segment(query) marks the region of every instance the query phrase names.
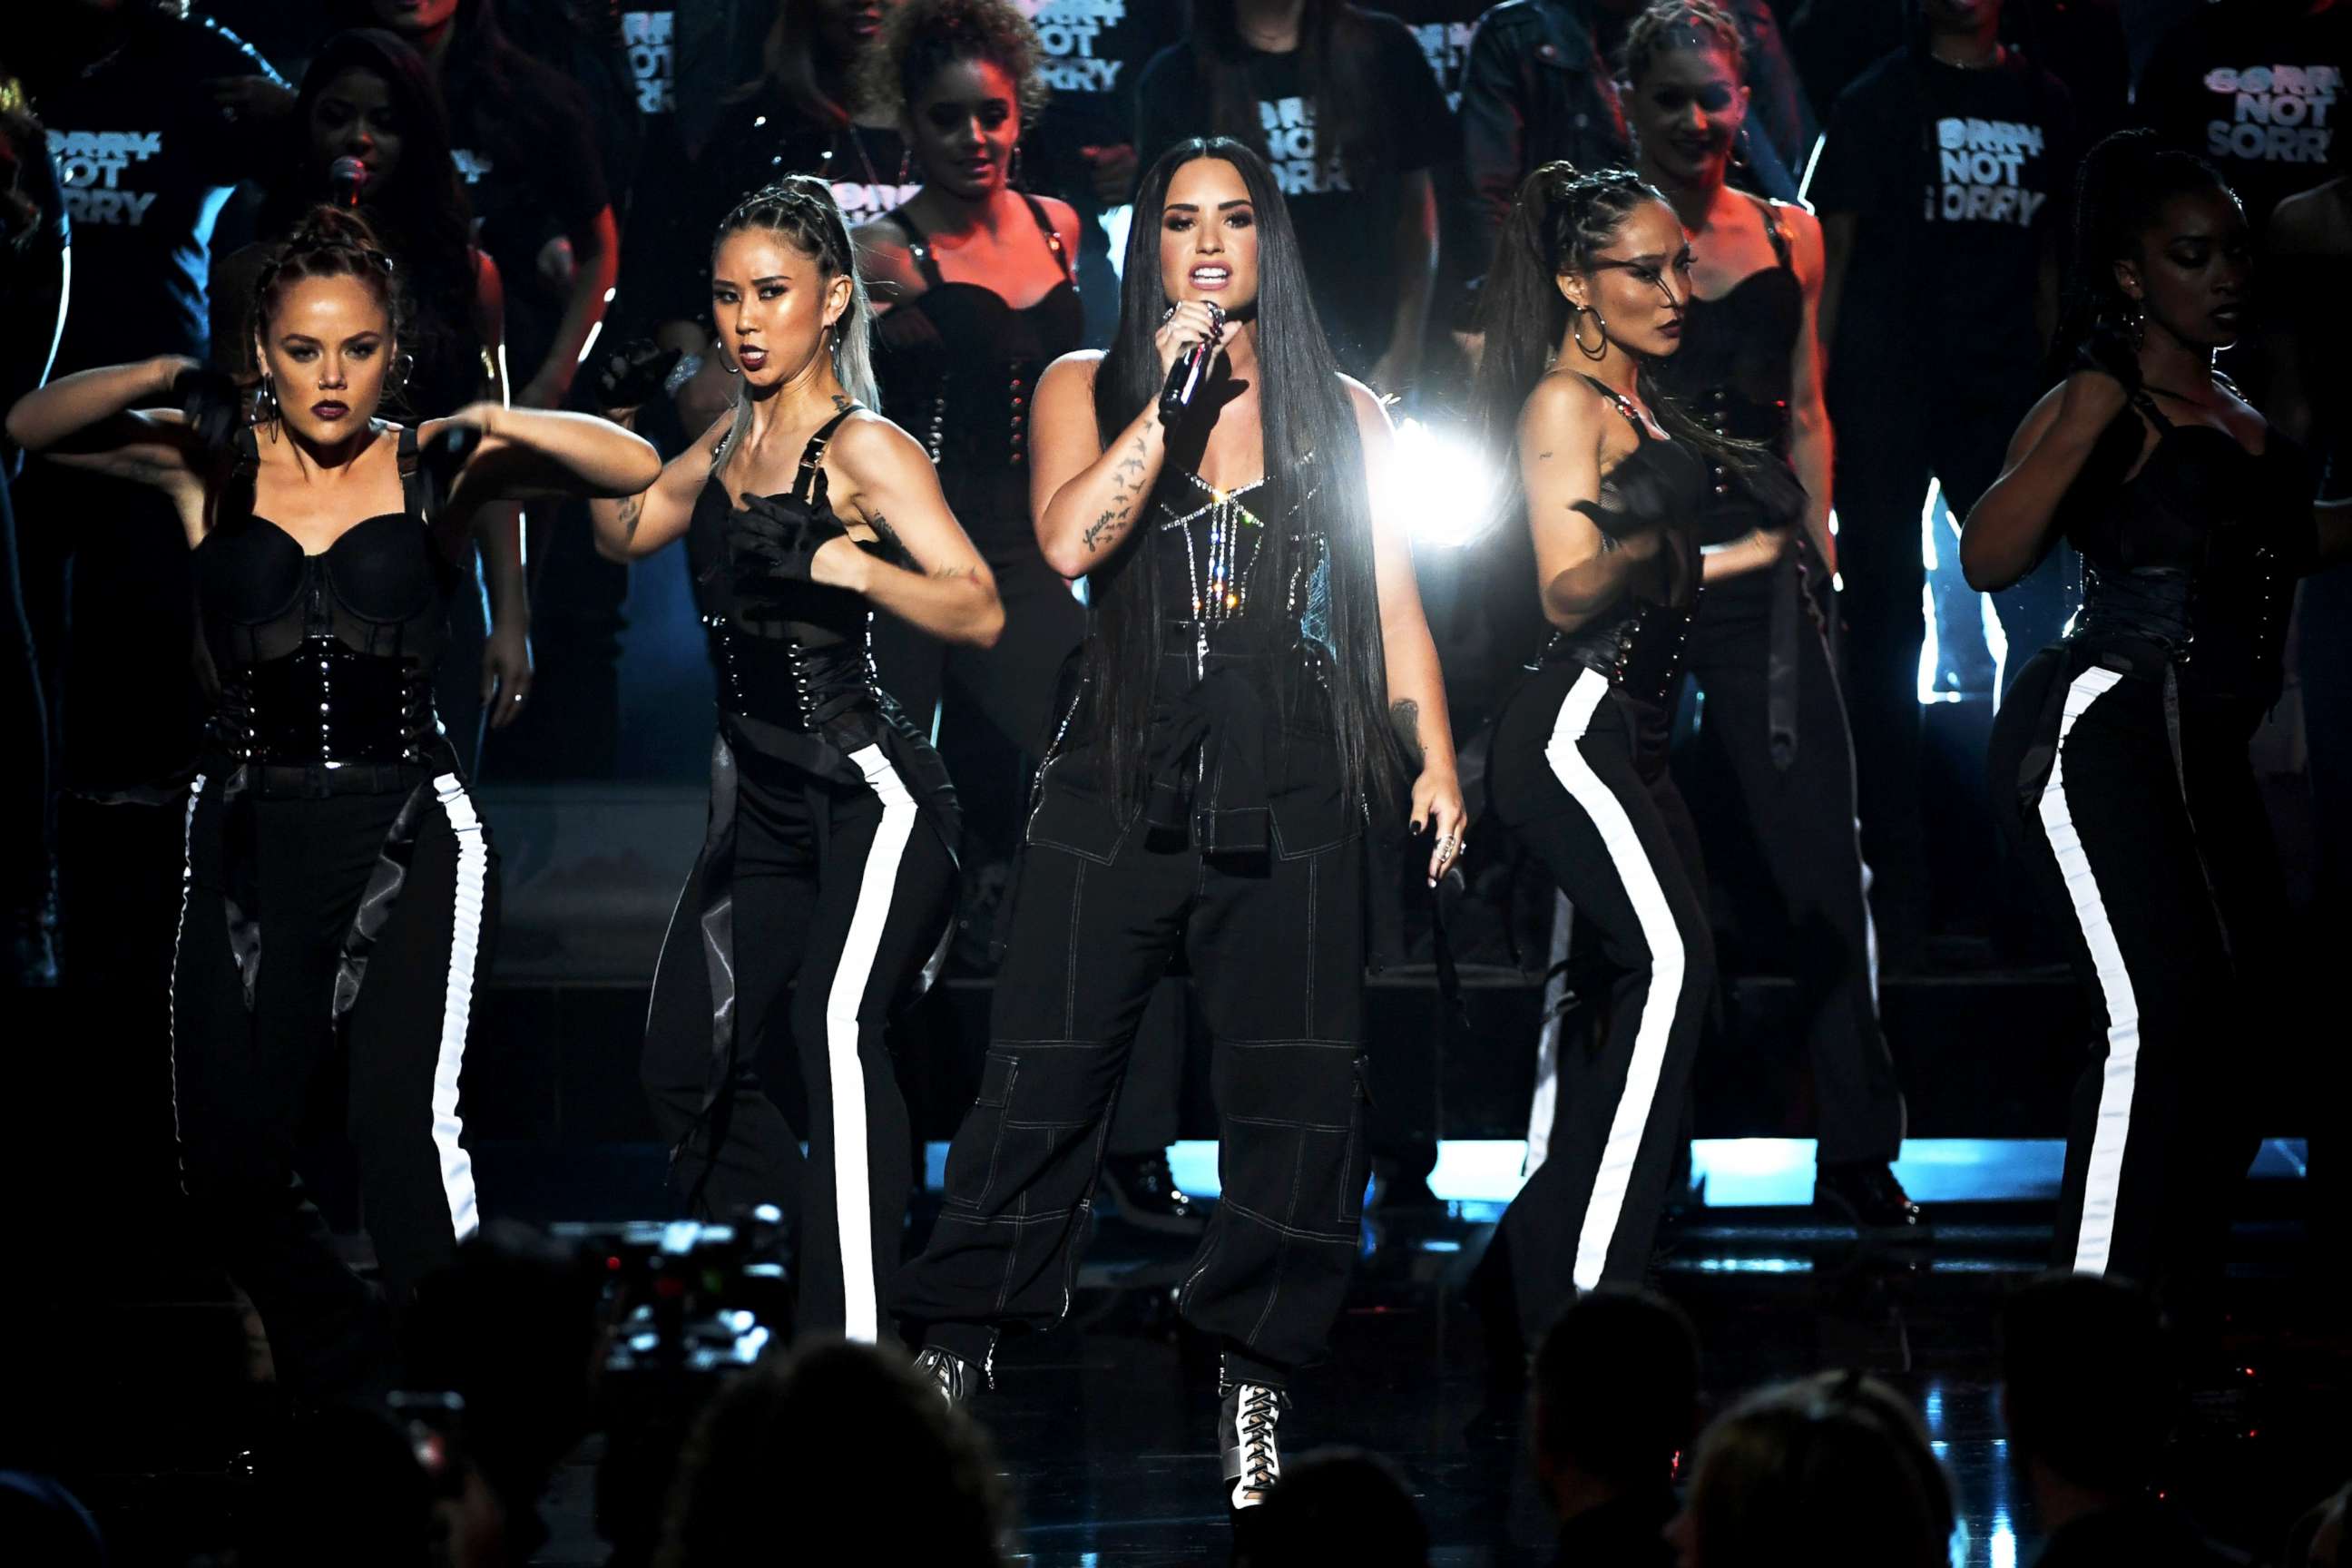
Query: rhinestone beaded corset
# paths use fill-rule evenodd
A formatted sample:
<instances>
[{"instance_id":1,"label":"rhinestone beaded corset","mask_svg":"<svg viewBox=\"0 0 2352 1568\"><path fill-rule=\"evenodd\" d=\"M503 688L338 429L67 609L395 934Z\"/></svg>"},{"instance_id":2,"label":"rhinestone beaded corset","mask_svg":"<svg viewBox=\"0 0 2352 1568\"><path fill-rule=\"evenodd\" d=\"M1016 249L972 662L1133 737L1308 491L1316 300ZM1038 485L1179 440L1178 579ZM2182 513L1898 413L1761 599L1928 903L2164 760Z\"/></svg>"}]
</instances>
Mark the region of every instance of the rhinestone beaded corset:
<instances>
[{"instance_id":1,"label":"rhinestone beaded corset","mask_svg":"<svg viewBox=\"0 0 2352 1568\"><path fill-rule=\"evenodd\" d=\"M1154 545L1159 549L1163 612L1171 621L1206 636L1207 629L1265 612L1296 627L1307 642L1328 642L1328 564L1327 542L1320 531L1297 525L1298 514L1316 491L1311 488L1290 503L1272 525L1251 502L1270 511L1267 478L1229 489L1209 485L1195 475L1184 474L1197 504L1184 510L1164 497L1160 502ZM1256 567L1270 541L1269 527L1286 528L1287 568L1279 583L1267 581Z\"/></svg>"}]
</instances>

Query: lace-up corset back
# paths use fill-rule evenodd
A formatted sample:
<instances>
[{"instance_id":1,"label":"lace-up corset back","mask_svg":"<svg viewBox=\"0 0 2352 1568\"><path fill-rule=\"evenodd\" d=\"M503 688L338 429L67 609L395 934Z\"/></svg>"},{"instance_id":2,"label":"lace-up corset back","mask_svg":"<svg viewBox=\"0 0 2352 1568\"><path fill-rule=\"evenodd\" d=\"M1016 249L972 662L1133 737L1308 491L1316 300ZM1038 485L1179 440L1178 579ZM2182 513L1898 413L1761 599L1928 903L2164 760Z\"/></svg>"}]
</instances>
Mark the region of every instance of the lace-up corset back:
<instances>
[{"instance_id":1,"label":"lace-up corset back","mask_svg":"<svg viewBox=\"0 0 2352 1568\"><path fill-rule=\"evenodd\" d=\"M2267 702L2275 698L2294 578L2309 568L2316 543L2310 510L2311 476L2304 452L2273 426L2260 455L2247 451L2231 434L2208 425L2173 423L2143 391L2108 426L2063 506L2062 527L2084 561L2084 605L2073 635L2081 639L2125 638L2158 645L2179 671L2184 688L2220 690ZM2134 471L2144 440L2142 418L2158 433L2156 445Z\"/></svg>"},{"instance_id":2,"label":"lace-up corset back","mask_svg":"<svg viewBox=\"0 0 2352 1568\"><path fill-rule=\"evenodd\" d=\"M462 574L437 546L429 525L429 487L418 468L415 430L397 433L404 510L369 517L347 529L324 551L309 554L284 527L253 510L258 451L250 428L238 433L236 462L211 527L194 555L196 593L206 648L222 688L212 728L215 742L238 760L291 763L418 761L439 735L431 700L432 678L446 639L447 613Z\"/></svg>"}]
</instances>

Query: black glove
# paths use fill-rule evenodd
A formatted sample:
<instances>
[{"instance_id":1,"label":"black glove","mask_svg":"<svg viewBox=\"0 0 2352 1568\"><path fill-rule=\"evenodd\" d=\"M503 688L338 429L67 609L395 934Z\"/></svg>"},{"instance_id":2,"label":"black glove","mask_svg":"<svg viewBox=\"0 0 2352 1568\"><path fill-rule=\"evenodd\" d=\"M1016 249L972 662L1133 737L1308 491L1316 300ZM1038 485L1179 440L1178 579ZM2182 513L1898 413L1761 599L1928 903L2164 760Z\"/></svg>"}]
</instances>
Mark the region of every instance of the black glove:
<instances>
[{"instance_id":1,"label":"black glove","mask_svg":"<svg viewBox=\"0 0 2352 1568\"><path fill-rule=\"evenodd\" d=\"M437 510L454 489L467 461L481 444L484 433L476 426L448 423L418 447L418 465L426 483L432 506Z\"/></svg>"},{"instance_id":2,"label":"black glove","mask_svg":"<svg viewBox=\"0 0 2352 1568\"><path fill-rule=\"evenodd\" d=\"M245 419L243 390L230 374L214 367L198 365L180 371L172 383L169 395L185 417L186 426L200 447L208 452L226 451L233 435Z\"/></svg>"},{"instance_id":3,"label":"black glove","mask_svg":"<svg viewBox=\"0 0 2352 1568\"><path fill-rule=\"evenodd\" d=\"M598 407L608 410L637 408L667 390L667 377L682 357L681 351L662 346L648 340L639 340L625 345L606 357L597 379Z\"/></svg>"},{"instance_id":4,"label":"black glove","mask_svg":"<svg viewBox=\"0 0 2352 1568\"><path fill-rule=\"evenodd\" d=\"M743 494L743 509L730 513L727 536L738 612L751 618L776 618L782 615L782 584L810 582L813 559L817 551L833 539L845 536L845 531L831 516L788 494L763 497Z\"/></svg>"}]
</instances>

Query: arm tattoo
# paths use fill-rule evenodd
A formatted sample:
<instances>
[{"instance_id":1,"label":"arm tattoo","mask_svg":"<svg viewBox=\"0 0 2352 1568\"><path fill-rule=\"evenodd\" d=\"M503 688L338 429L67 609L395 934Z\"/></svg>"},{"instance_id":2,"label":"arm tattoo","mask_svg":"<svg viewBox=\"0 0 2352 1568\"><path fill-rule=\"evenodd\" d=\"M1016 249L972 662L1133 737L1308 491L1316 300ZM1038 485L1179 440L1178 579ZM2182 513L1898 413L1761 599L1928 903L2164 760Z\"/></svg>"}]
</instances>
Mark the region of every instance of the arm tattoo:
<instances>
[{"instance_id":1,"label":"arm tattoo","mask_svg":"<svg viewBox=\"0 0 2352 1568\"><path fill-rule=\"evenodd\" d=\"M640 523L645 506L645 493L625 498L620 505L618 515L625 541L633 542Z\"/></svg>"},{"instance_id":2,"label":"arm tattoo","mask_svg":"<svg viewBox=\"0 0 2352 1568\"><path fill-rule=\"evenodd\" d=\"M1391 703L1390 710L1391 725L1410 762L1417 770L1425 764L1425 753L1420 732L1419 704L1411 699L1403 699Z\"/></svg>"},{"instance_id":3,"label":"arm tattoo","mask_svg":"<svg viewBox=\"0 0 2352 1568\"><path fill-rule=\"evenodd\" d=\"M1106 510L1083 532L1082 542L1089 552L1118 539L1126 530L1143 489L1144 441L1139 435L1113 468L1114 505Z\"/></svg>"}]
</instances>

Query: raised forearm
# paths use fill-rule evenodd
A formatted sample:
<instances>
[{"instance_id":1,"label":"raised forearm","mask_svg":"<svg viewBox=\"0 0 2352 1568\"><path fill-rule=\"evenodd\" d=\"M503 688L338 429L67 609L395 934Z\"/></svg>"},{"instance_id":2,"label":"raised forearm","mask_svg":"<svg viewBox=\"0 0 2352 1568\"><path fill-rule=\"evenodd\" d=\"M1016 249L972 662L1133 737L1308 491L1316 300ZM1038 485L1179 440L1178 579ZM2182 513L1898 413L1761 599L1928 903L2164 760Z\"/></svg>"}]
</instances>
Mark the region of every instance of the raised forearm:
<instances>
[{"instance_id":1,"label":"raised forearm","mask_svg":"<svg viewBox=\"0 0 2352 1568\"><path fill-rule=\"evenodd\" d=\"M1066 580L1084 576L1119 548L1141 516L1166 455L1166 437L1156 407L1148 407L1135 417L1091 465L1059 488L1036 521L1035 530L1040 548L1048 564Z\"/></svg>"},{"instance_id":2,"label":"raised forearm","mask_svg":"<svg viewBox=\"0 0 2352 1568\"><path fill-rule=\"evenodd\" d=\"M1004 626L1004 608L984 567L949 568L928 574L901 567L858 550L856 558L864 563L854 586L878 608L940 639L986 648L995 643Z\"/></svg>"},{"instance_id":3,"label":"raised forearm","mask_svg":"<svg viewBox=\"0 0 2352 1568\"><path fill-rule=\"evenodd\" d=\"M58 445L79 432L133 408L159 405L167 396L177 375L195 362L172 355L152 360L89 369L58 378L18 399L6 415L7 437L25 451L39 452Z\"/></svg>"},{"instance_id":4,"label":"raised forearm","mask_svg":"<svg viewBox=\"0 0 2352 1568\"><path fill-rule=\"evenodd\" d=\"M650 489L661 475L661 462L654 447L641 437L608 419L574 413L480 405L481 426L490 442L525 453L558 471L566 482L559 487L572 493L605 498L635 497Z\"/></svg>"},{"instance_id":5,"label":"raised forearm","mask_svg":"<svg viewBox=\"0 0 2352 1568\"><path fill-rule=\"evenodd\" d=\"M578 265L566 296L565 306L546 357L522 393L523 400L549 409L560 404L568 394L592 335L604 318L618 273L617 237L608 213L593 226L588 245L574 244Z\"/></svg>"}]
</instances>

